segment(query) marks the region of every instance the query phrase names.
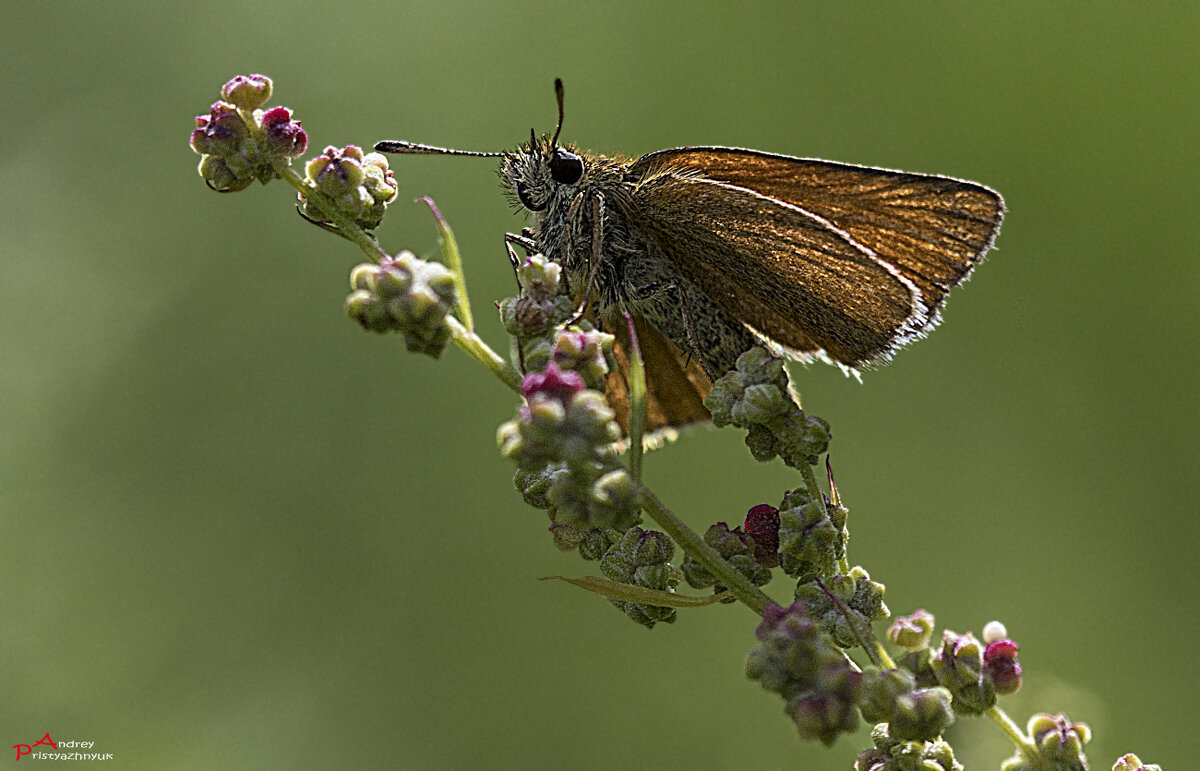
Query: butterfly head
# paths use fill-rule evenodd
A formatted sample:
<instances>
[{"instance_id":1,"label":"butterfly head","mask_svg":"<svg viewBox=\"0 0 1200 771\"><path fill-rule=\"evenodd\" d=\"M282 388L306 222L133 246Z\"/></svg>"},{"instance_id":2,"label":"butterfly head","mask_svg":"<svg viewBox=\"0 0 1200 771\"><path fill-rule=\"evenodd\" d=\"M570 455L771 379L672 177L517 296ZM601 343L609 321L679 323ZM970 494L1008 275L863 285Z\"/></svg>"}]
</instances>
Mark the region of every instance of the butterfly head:
<instances>
[{"instance_id":1,"label":"butterfly head","mask_svg":"<svg viewBox=\"0 0 1200 771\"><path fill-rule=\"evenodd\" d=\"M550 205L556 194L560 194L582 182L585 177L585 161L581 155L544 137L539 139L531 133L530 142L514 151L503 155L500 172L506 186L516 201L532 212L544 211Z\"/></svg>"},{"instance_id":2,"label":"butterfly head","mask_svg":"<svg viewBox=\"0 0 1200 771\"><path fill-rule=\"evenodd\" d=\"M557 193L579 184L585 177L585 162L581 155L558 144L564 116L564 91L561 79L556 79L555 88L558 111L558 121L553 137L539 139L531 128L530 143L518 148L515 152L503 154L501 174L511 193L519 203L531 212L540 212L547 208Z\"/></svg>"}]
</instances>

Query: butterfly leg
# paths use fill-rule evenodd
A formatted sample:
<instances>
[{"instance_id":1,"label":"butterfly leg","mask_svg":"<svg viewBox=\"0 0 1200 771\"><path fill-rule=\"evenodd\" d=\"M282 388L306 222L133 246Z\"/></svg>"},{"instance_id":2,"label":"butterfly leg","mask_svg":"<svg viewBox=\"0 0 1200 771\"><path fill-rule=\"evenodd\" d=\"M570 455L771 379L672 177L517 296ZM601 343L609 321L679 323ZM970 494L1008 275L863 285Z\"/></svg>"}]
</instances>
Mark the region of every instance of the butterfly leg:
<instances>
[{"instance_id":1,"label":"butterfly leg","mask_svg":"<svg viewBox=\"0 0 1200 771\"><path fill-rule=\"evenodd\" d=\"M517 282L518 292L522 289L520 282L519 269L521 262L513 247L514 243L522 248L530 255L537 253L538 249L536 243L531 239L523 235L509 233L505 235L505 247Z\"/></svg>"}]
</instances>

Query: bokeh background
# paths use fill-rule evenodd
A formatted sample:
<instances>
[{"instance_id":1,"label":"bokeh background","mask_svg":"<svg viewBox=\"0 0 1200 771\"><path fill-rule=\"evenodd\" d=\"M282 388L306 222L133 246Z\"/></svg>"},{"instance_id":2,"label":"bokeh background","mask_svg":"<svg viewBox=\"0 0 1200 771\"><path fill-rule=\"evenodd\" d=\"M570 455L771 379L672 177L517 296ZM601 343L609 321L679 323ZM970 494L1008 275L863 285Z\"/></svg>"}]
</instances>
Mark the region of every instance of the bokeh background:
<instances>
[{"instance_id":1,"label":"bokeh background","mask_svg":"<svg viewBox=\"0 0 1200 771\"><path fill-rule=\"evenodd\" d=\"M0 748L51 737L94 741L115 767L147 769L386 768L581 768L846 769L869 738L865 728L830 749L798 742L777 698L743 677L755 618L741 606L708 607L647 633L596 597L539 576L595 573L595 565L552 549L543 513L523 506L493 439L517 399L452 347L440 362L406 354L399 338L368 335L344 317L348 269L363 258L354 247L302 223L282 182L223 197L201 184L187 134L231 75L263 71L309 131L311 148L396 138L495 151L554 126L553 77L566 80L566 139L597 151L636 154L683 144L722 144L974 178L1003 192L1011 209L995 253L950 302L943 327L858 385L832 368L794 368L807 408L834 426L833 462L851 513L851 558L886 584L893 613L929 608L942 625L964 632L999 617L1022 647L1027 687L1003 703L1020 724L1034 711L1064 712L1093 726L1092 768L1105 769L1127 750L1176 770L1190 766L1196 711L1197 468L1200 240L1196 203L1200 6L1169 3L442 3L37 3L5 2L0 268ZM457 231L483 333L497 347L507 344L488 306L514 286L500 234L520 228L486 159L405 157L394 162L403 200L431 194ZM648 458L648 483L697 529L778 497L798 480L779 464L755 465L736 431L700 430ZM435 231L423 206L399 202L379 233L386 247L435 253ZM995 768L1011 750L990 722L963 719L951 735L967 768Z\"/></svg>"}]
</instances>

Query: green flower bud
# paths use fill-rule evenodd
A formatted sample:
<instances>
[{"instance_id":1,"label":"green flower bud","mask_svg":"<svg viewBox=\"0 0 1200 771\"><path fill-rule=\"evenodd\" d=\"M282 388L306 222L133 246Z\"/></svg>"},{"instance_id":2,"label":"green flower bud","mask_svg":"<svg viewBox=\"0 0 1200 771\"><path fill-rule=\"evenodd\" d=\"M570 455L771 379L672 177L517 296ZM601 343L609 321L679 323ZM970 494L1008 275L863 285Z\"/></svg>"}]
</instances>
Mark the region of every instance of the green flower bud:
<instances>
[{"instance_id":1,"label":"green flower bud","mask_svg":"<svg viewBox=\"0 0 1200 771\"><path fill-rule=\"evenodd\" d=\"M1046 714L1036 714L1029 720L1027 731L1033 738L1038 750L1039 758L1046 762L1059 764L1055 768L1069 769L1069 771L1086 771L1087 765L1082 747L1091 740L1091 729L1084 723L1071 723L1063 713L1053 717Z\"/></svg>"},{"instance_id":2,"label":"green flower bud","mask_svg":"<svg viewBox=\"0 0 1200 771\"><path fill-rule=\"evenodd\" d=\"M272 91L272 80L264 75L253 74L236 76L224 85L221 92L223 99L233 104L240 109L252 111L260 107L270 98Z\"/></svg>"},{"instance_id":3,"label":"green flower bud","mask_svg":"<svg viewBox=\"0 0 1200 771\"><path fill-rule=\"evenodd\" d=\"M556 478L568 472L562 463L551 463L540 469L532 470L519 469L514 475L514 482L517 488L521 493L526 503L536 508L547 509L551 505L547 495Z\"/></svg>"},{"instance_id":4,"label":"green flower bud","mask_svg":"<svg viewBox=\"0 0 1200 771\"><path fill-rule=\"evenodd\" d=\"M937 679L931 667L932 651L928 647L912 652L906 653L896 658L896 663L913 674L918 685L924 687L929 687L937 685Z\"/></svg>"},{"instance_id":5,"label":"green flower bud","mask_svg":"<svg viewBox=\"0 0 1200 771\"><path fill-rule=\"evenodd\" d=\"M912 615L897 617L887 631L887 638L895 645L911 652L926 648L933 631L935 621L933 615L922 609L918 609Z\"/></svg>"},{"instance_id":6,"label":"green flower bud","mask_svg":"<svg viewBox=\"0 0 1200 771\"><path fill-rule=\"evenodd\" d=\"M802 740L817 739L827 746L831 746L840 734L856 731L859 721L855 706L860 675L846 667L840 667L838 671L838 680L828 692L801 694L789 700L786 711L792 719Z\"/></svg>"},{"instance_id":7,"label":"green flower bud","mask_svg":"<svg viewBox=\"0 0 1200 771\"><path fill-rule=\"evenodd\" d=\"M777 440L774 434L766 426L759 424L750 424L747 429L747 434L744 441L756 461L761 462L768 462L778 455L777 448Z\"/></svg>"},{"instance_id":8,"label":"green flower bud","mask_svg":"<svg viewBox=\"0 0 1200 771\"><path fill-rule=\"evenodd\" d=\"M947 629L944 633L941 648L932 655L931 667L940 685L948 689L954 697L954 707L957 712L967 714L980 714L995 704L996 693L992 680L983 674L983 650L978 640L970 633L959 635Z\"/></svg>"},{"instance_id":9,"label":"green flower bud","mask_svg":"<svg viewBox=\"0 0 1200 771\"><path fill-rule=\"evenodd\" d=\"M1161 771L1161 767L1156 764L1148 764L1144 763L1135 755L1131 753L1123 756L1114 764L1113 771Z\"/></svg>"},{"instance_id":10,"label":"green flower bud","mask_svg":"<svg viewBox=\"0 0 1200 771\"><path fill-rule=\"evenodd\" d=\"M833 523L821 502L810 498L804 490L798 489L786 493L779 509L779 551L781 564L785 573L794 577L829 576L834 574L837 562L844 551L845 533Z\"/></svg>"},{"instance_id":11,"label":"green flower bud","mask_svg":"<svg viewBox=\"0 0 1200 771\"><path fill-rule=\"evenodd\" d=\"M880 670L872 667L864 670L863 675L862 698L860 706L863 719L870 723L876 724L890 721L895 707L897 696L916 690L915 678L908 671L900 669Z\"/></svg>"},{"instance_id":12,"label":"green flower bud","mask_svg":"<svg viewBox=\"0 0 1200 771\"><path fill-rule=\"evenodd\" d=\"M596 389L603 388L604 376L615 369L613 353L614 336L594 330L583 331L573 330L562 330L556 336L551 356L553 361L559 368L577 371L583 376L589 387Z\"/></svg>"},{"instance_id":13,"label":"green flower bud","mask_svg":"<svg viewBox=\"0 0 1200 771\"><path fill-rule=\"evenodd\" d=\"M347 314L367 330L381 333L395 330L394 321L388 309L387 303L377 295L365 290L356 290L347 297L345 305Z\"/></svg>"},{"instance_id":14,"label":"green flower bud","mask_svg":"<svg viewBox=\"0 0 1200 771\"><path fill-rule=\"evenodd\" d=\"M742 426L753 423L765 424L774 419L784 415L794 406L775 384L759 383L747 387L743 392L742 397L733 407L732 416L734 423Z\"/></svg>"},{"instance_id":15,"label":"green flower bud","mask_svg":"<svg viewBox=\"0 0 1200 771\"><path fill-rule=\"evenodd\" d=\"M892 735L898 739L928 741L938 737L955 722L955 715L951 706L952 696L945 688L935 687L926 689L918 689L898 696L895 703L895 708L889 724Z\"/></svg>"},{"instance_id":16,"label":"green flower bud","mask_svg":"<svg viewBox=\"0 0 1200 771\"><path fill-rule=\"evenodd\" d=\"M235 170L227 158L215 155L206 155L201 158L198 171L210 188L219 192L235 192L245 189L253 182L254 176L244 167L240 170Z\"/></svg>"},{"instance_id":17,"label":"green flower bud","mask_svg":"<svg viewBox=\"0 0 1200 771\"><path fill-rule=\"evenodd\" d=\"M807 415L797 410L788 416L775 433L777 440L776 451L786 464L794 468L799 468L800 464L815 465L820 454L826 452L831 436L828 424L821 418Z\"/></svg>"}]
</instances>

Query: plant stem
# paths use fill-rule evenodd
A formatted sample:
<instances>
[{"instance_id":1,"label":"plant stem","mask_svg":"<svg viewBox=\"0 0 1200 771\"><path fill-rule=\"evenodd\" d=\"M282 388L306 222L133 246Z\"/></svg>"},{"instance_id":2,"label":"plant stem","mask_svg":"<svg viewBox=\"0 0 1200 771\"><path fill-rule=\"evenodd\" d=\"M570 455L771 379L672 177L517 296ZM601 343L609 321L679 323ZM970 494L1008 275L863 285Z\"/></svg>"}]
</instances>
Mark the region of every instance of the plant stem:
<instances>
[{"instance_id":1,"label":"plant stem","mask_svg":"<svg viewBox=\"0 0 1200 771\"><path fill-rule=\"evenodd\" d=\"M698 561L716 578L718 583L728 588L732 595L760 615L768 604L774 604L773 600L752 583L714 550L704 542L702 538L675 515L646 487L641 487L643 507L649 517L688 554Z\"/></svg>"},{"instance_id":2,"label":"plant stem","mask_svg":"<svg viewBox=\"0 0 1200 771\"><path fill-rule=\"evenodd\" d=\"M433 210L438 224L440 237L447 266L453 273L460 300L457 309L463 321L451 316L446 317L457 346L482 365L515 392L520 393L521 378L515 370L473 332L470 309L466 299L466 291L458 249L451 232L430 200L423 199ZM336 226L339 233L356 244L375 262L389 256L370 235L335 207L329 206L319 193L309 188L300 175L288 166L281 166L276 169L283 178Z\"/></svg>"},{"instance_id":3,"label":"plant stem","mask_svg":"<svg viewBox=\"0 0 1200 771\"><path fill-rule=\"evenodd\" d=\"M515 369L511 366L485 343L474 332L470 331L455 317L448 315L447 321L454 335L454 341L457 346L486 368L512 390L519 394L521 390L521 378Z\"/></svg>"},{"instance_id":4,"label":"plant stem","mask_svg":"<svg viewBox=\"0 0 1200 771\"><path fill-rule=\"evenodd\" d=\"M322 195L307 186L301 176L289 166L281 164L275 168L282 178L286 181L336 226L340 234L357 245L376 263L389 256L379 245L377 241L345 214L333 206L327 204Z\"/></svg>"},{"instance_id":5,"label":"plant stem","mask_svg":"<svg viewBox=\"0 0 1200 771\"><path fill-rule=\"evenodd\" d=\"M1036 749L1031 738L1025 735L1010 717L998 706L994 706L985 711L987 715L1000 726L1018 748L1030 757L1036 757Z\"/></svg>"}]
</instances>

